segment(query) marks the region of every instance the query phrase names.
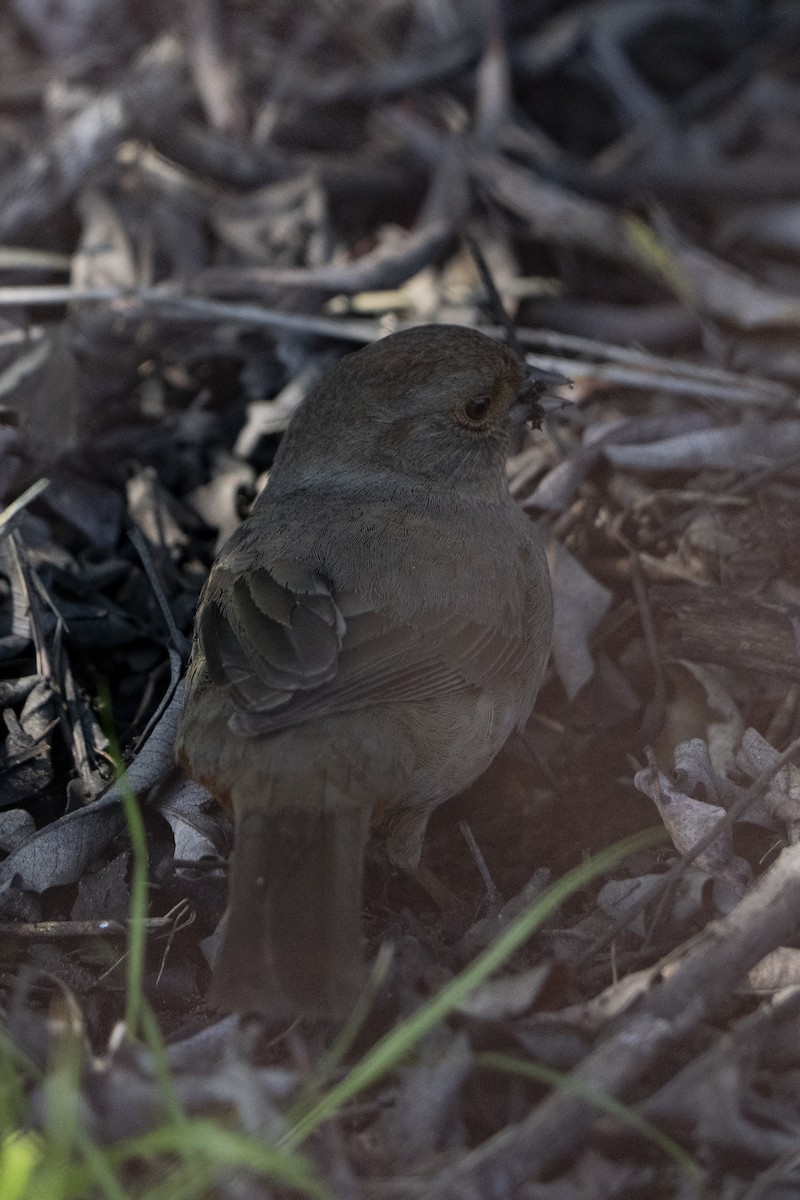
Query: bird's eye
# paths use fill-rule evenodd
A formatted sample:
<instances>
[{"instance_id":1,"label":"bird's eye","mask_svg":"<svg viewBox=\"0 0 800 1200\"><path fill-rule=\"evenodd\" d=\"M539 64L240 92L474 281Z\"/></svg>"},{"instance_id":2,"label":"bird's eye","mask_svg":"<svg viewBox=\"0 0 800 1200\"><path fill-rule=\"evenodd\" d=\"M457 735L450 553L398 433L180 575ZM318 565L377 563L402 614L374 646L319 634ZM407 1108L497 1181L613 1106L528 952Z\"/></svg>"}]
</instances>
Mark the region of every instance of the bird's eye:
<instances>
[{"instance_id":1,"label":"bird's eye","mask_svg":"<svg viewBox=\"0 0 800 1200\"><path fill-rule=\"evenodd\" d=\"M480 397L469 400L459 408L457 415L461 423L472 428L481 426L485 421L490 409L490 400L486 397Z\"/></svg>"}]
</instances>

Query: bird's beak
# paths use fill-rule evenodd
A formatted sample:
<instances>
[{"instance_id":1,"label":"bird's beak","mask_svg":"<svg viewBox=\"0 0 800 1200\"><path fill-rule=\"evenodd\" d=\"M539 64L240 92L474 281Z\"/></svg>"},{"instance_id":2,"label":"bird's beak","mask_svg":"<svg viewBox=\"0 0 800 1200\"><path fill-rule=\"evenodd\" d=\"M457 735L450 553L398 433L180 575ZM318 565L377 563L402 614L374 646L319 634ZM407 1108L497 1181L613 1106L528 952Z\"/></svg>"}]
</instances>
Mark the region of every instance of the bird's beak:
<instances>
[{"instance_id":1,"label":"bird's beak","mask_svg":"<svg viewBox=\"0 0 800 1200\"><path fill-rule=\"evenodd\" d=\"M565 404L562 398L553 394L554 389L566 386L572 386L572 380L555 372L544 371L534 367L527 367L526 372L526 380L521 391L509 410L509 418L516 424L529 423L536 427L540 425L543 417Z\"/></svg>"}]
</instances>

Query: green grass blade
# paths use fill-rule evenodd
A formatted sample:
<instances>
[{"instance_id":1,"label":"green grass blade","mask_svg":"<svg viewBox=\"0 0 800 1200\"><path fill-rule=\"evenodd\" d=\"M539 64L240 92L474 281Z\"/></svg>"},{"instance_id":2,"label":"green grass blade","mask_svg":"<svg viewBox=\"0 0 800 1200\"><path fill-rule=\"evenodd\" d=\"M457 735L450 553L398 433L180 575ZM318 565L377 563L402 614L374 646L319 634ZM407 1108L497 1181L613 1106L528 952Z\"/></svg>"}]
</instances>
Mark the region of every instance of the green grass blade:
<instances>
[{"instance_id":1,"label":"green grass blade","mask_svg":"<svg viewBox=\"0 0 800 1200\"><path fill-rule=\"evenodd\" d=\"M145 921L148 907L148 856L144 821L137 797L128 783L122 757L113 724L110 692L105 680L98 691L104 728L123 799L123 808L132 849L130 918L128 932L128 955L126 967L126 991L125 1022L129 1037L136 1038L141 1018L146 947Z\"/></svg>"},{"instance_id":2,"label":"green grass blade","mask_svg":"<svg viewBox=\"0 0 800 1200\"><path fill-rule=\"evenodd\" d=\"M164 1125L139 1137L112 1147L107 1153L108 1161L118 1166L137 1159L151 1161L161 1155L179 1155L183 1158L191 1157L220 1173L240 1169L265 1177L283 1186L291 1187L314 1200L328 1200L329 1192L306 1160L291 1152L268 1145L254 1137L224 1128L210 1120L198 1118L187 1121L181 1125Z\"/></svg>"},{"instance_id":3,"label":"green grass blade","mask_svg":"<svg viewBox=\"0 0 800 1200\"><path fill-rule=\"evenodd\" d=\"M541 1064L498 1053L485 1053L475 1056L475 1066L523 1076L574 1096L597 1108L627 1127L639 1133L657 1147L670 1158L696 1190L703 1187L704 1173L701 1167L680 1145L635 1111L615 1098L604 1093L567 1074Z\"/></svg>"},{"instance_id":4,"label":"green grass blade","mask_svg":"<svg viewBox=\"0 0 800 1200\"><path fill-rule=\"evenodd\" d=\"M367 982L350 1015L328 1050L316 1065L313 1076L308 1085L308 1093L321 1091L342 1062L351 1048L360 1032L388 974L393 956L393 947L387 942L380 946L371 968Z\"/></svg>"},{"instance_id":5,"label":"green grass blade","mask_svg":"<svg viewBox=\"0 0 800 1200\"><path fill-rule=\"evenodd\" d=\"M493 943L453 980L405 1022L382 1038L342 1081L325 1094L288 1132L280 1144L295 1148L343 1105L396 1067L431 1029L451 1012L481 983L504 963L567 898L597 877L618 865L625 857L665 840L667 836L662 826L641 832L601 851L588 861L571 870L558 880Z\"/></svg>"},{"instance_id":6,"label":"green grass blade","mask_svg":"<svg viewBox=\"0 0 800 1200\"><path fill-rule=\"evenodd\" d=\"M0 1143L0 1195L5 1200L26 1200L30 1197L33 1178L42 1158L41 1142L38 1135L15 1130L4 1137Z\"/></svg>"},{"instance_id":7,"label":"green grass blade","mask_svg":"<svg viewBox=\"0 0 800 1200\"><path fill-rule=\"evenodd\" d=\"M141 1009L141 1019L143 1035L152 1057L154 1072L166 1110L173 1123L180 1125L188 1121L183 1109L172 1079L165 1046L155 1014L147 1001L143 999Z\"/></svg>"}]
</instances>

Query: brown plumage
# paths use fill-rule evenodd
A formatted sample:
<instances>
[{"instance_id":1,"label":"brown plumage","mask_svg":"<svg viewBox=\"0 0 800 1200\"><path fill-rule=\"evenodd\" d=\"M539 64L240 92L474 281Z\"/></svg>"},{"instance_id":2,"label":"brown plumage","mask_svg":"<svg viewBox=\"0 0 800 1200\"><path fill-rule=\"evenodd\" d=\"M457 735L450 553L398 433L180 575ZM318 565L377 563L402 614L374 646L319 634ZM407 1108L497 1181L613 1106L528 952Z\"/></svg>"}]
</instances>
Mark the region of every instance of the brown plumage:
<instances>
[{"instance_id":1,"label":"brown plumage","mask_svg":"<svg viewBox=\"0 0 800 1200\"><path fill-rule=\"evenodd\" d=\"M248 518L222 549L201 597L178 750L181 765L235 811L235 845L227 927L214 973L213 999L226 1008L269 1014L342 1015L352 1002L361 978L360 892L362 860L371 823L386 840L390 859L407 869L417 865L427 821L434 808L478 778L513 730L527 721L546 664L551 630L550 586L544 556L528 520L510 498L505 477L505 447L524 373L511 350L472 330L431 325L396 334L344 358L323 378L296 413L282 442L267 486Z\"/></svg>"}]
</instances>

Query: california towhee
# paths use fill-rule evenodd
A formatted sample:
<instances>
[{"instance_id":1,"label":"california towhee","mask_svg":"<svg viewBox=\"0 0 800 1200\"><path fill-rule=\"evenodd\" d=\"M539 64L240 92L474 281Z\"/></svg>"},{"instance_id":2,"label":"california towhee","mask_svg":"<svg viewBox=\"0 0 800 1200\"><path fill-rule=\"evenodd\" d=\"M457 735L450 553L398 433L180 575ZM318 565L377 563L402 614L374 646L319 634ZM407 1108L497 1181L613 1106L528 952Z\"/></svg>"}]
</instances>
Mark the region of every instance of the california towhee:
<instances>
[{"instance_id":1,"label":"california towhee","mask_svg":"<svg viewBox=\"0 0 800 1200\"><path fill-rule=\"evenodd\" d=\"M473 330L450 326L425 326L399 332L344 358L319 382L291 420L263 492L250 515L222 549L201 597L177 753L182 766L235 812L235 846L226 930L214 970L212 1001L239 1012L339 1016L350 1006L361 980L360 886L365 845L371 824L385 838L391 862L409 870L418 864L425 827L434 808L478 778L513 731L526 724L545 668L551 633L551 590L543 551L527 519L508 494L504 455L512 421L526 417L523 367L508 348Z\"/></svg>"}]
</instances>

